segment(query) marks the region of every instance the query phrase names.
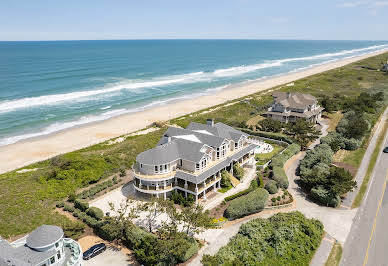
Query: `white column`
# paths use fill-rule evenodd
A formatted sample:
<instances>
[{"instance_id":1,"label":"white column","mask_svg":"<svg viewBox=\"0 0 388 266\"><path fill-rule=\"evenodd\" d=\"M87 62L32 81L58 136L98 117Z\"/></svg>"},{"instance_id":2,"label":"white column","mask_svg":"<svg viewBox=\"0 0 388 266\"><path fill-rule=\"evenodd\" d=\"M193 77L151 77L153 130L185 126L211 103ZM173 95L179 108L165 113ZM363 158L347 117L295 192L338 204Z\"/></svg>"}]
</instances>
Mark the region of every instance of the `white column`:
<instances>
[{"instance_id":1,"label":"white column","mask_svg":"<svg viewBox=\"0 0 388 266\"><path fill-rule=\"evenodd\" d=\"M185 181L184 188L187 189L188 189L188 184L186 179Z\"/></svg>"},{"instance_id":2,"label":"white column","mask_svg":"<svg viewBox=\"0 0 388 266\"><path fill-rule=\"evenodd\" d=\"M185 191L185 198L187 198L188 194L187 196L187 191Z\"/></svg>"},{"instance_id":3,"label":"white column","mask_svg":"<svg viewBox=\"0 0 388 266\"><path fill-rule=\"evenodd\" d=\"M214 191L216 191L216 187L217 183L214 183L213 188Z\"/></svg>"},{"instance_id":4,"label":"white column","mask_svg":"<svg viewBox=\"0 0 388 266\"><path fill-rule=\"evenodd\" d=\"M231 163L231 175L233 175L233 160Z\"/></svg>"},{"instance_id":5,"label":"white column","mask_svg":"<svg viewBox=\"0 0 388 266\"><path fill-rule=\"evenodd\" d=\"M166 192L164 192L164 200L166 200Z\"/></svg>"},{"instance_id":6,"label":"white column","mask_svg":"<svg viewBox=\"0 0 388 266\"><path fill-rule=\"evenodd\" d=\"M159 190L159 183L156 183L156 190Z\"/></svg>"},{"instance_id":7,"label":"white column","mask_svg":"<svg viewBox=\"0 0 388 266\"><path fill-rule=\"evenodd\" d=\"M164 180L164 189L166 189L166 180Z\"/></svg>"},{"instance_id":8,"label":"white column","mask_svg":"<svg viewBox=\"0 0 388 266\"><path fill-rule=\"evenodd\" d=\"M140 178L139 181L139 188L142 188L142 184Z\"/></svg>"},{"instance_id":9,"label":"white column","mask_svg":"<svg viewBox=\"0 0 388 266\"><path fill-rule=\"evenodd\" d=\"M198 195L196 193L195 198L195 203L199 202L198 201Z\"/></svg>"},{"instance_id":10,"label":"white column","mask_svg":"<svg viewBox=\"0 0 388 266\"><path fill-rule=\"evenodd\" d=\"M178 185L178 181L176 177L175 178L175 181L174 182L176 187Z\"/></svg>"},{"instance_id":11,"label":"white column","mask_svg":"<svg viewBox=\"0 0 388 266\"><path fill-rule=\"evenodd\" d=\"M203 199L206 200L207 199L206 194L206 190L204 190L203 195Z\"/></svg>"},{"instance_id":12,"label":"white column","mask_svg":"<svg viewBox=\"0 0 388 266\"><path fill-rule=\"evenodd\" d=\"M147 185L147 190L149 190L149 185Z\"/></svg>"},{"instance_id":13,"label":"white column","mask_svg":"<svg viewBox=\"0 0 388 266\"><path fill-rule=\"evenodd\" d=\"M195 192L198 192L198 185L196 183L195 188Z\"/></svg>"},{"instance_id":14,"label":"white column","mask_svg":"<svg viewBox=\"0 0 388 266\"><path fill-rule=\"evenodd\" d=\"M159 198L159 193L156 193L157 198Z\"/></svg>"}]
</instances>

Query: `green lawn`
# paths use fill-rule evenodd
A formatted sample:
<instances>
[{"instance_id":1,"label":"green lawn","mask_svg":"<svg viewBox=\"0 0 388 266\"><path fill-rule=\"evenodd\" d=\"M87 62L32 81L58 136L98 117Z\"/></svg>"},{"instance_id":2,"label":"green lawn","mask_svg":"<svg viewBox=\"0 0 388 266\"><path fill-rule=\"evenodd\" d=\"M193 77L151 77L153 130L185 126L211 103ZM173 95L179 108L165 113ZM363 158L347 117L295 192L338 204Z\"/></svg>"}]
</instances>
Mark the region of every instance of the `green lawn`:
<instances>
[{"instance_id":1,"label":"green lawn","mask_svg":"<svg viewBox=\"0 0 388 266\"><path fill-rule=\"evenodd\" d=\"M144 135L129 137L123 142L112 145L106 145L106 142L59 156L52 160L36 163L24 168L39 168L36 172L18 173L14 171L0 175L0 235L7 238L13 236L27 233L43 223L60 224L68 221L66 218L53 212L53 205L55 201L61 200L81 188L119 172L120 167L129 169L133 163L137 154L156 145L165 128ZM358 67L364 65L377 68L382 61L387 61L388 52L356 63L299 80L294 82L294 87L281 87L282 91L296 91L310 93L318 97L325 95L329 97L338 94L348 97L355 96L362 92L376 92L387 88L388 76L376 71L371 71ZM185 127L192 121L204 123L210 117L221 122L237 127L244 126L248 120L263 113L272 101L271 92L267 90L236 100L236 104L229 105L225 104L203 110L168 121L172 124L176 124ZM366 83L371 84L371 88L366 88L361 82Z\"/></svg>"},{"instance_id":2,"label":"green lawn","mask_svg":"<svg viewBox=\"0 0 388 266\"><path fill-rule=\"evenodd\" d=\"M274 148L272 152L268 153L256 154L255 156L257 163L257 165L263 165L270 160L274 156L280 152L284 149L284 147L280 145L272 143L273 148Z\"/></svg>"}]
</instances>

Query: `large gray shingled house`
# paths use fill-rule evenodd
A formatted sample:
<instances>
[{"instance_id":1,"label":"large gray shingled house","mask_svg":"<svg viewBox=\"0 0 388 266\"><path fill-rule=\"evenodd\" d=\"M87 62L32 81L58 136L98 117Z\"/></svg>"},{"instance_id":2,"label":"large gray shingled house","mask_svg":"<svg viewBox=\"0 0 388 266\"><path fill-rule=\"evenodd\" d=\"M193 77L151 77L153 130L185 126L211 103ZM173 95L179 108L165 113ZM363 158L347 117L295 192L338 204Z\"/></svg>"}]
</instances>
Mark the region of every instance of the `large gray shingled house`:
<instances>
[{"instance_id":1,"label":"large gray shingled house","mask_svg":"<svg viewBox=\"0 0 388 266\"><path fill-rule=\"evenodd\" d=\"M51 225L42 225L26 236L14 242L10 243L0 237L0 266L58 266L62 265L71 266L82 266L82 250L79 243L69 238L64 238L64 232L60 227Z\"/></svg>"},{"instance_id":2,"label":"large gray shingled house","mask_svg":"<svg viewBox=\"0 0 388 266\"><path fill-rule=\"evenodd\" d=\"M268 117L285 123L291 122L295 122L299 119L304 119L312 123L316 123L320 120L322 112L325 108L320 107L316 98L309 94L303 94L298 92L294 93L288 92L274 92L273 95L274 100L272 105L264 115Z\"/></svg>"},{"instance_id":3,"label":"large gray shingled house","mask_svg":"<svg viewBox=\"0 0 388 266\"><path fill-rule=\"evenodd\" d=\"M206 200L206 192L220 188L221 172L223 170L233 171L233 163L238 163L243 166L247 164L253 165L254 161L254 150L257 146L248 142L248 135L242 132L222 123L214 123L213 119L208 119L206 124L194 123L190 123L186 129L174 127L169 127L159 142L156 147L141 153L137 156L135 164L133 168L134 176L134 187L138 192L159 197L161 194L165 199L173 190L182 192L187 197L190 193L194 197L196 201L200 198Z\"/></svg>"}]
</instances>

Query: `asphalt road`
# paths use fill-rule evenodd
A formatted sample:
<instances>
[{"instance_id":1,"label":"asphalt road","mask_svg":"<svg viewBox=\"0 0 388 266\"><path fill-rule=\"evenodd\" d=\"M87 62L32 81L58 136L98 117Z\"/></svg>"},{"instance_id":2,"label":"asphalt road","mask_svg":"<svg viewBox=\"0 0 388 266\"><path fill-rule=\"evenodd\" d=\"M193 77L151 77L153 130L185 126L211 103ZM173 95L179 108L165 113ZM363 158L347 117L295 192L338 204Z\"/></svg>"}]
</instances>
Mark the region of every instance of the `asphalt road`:
<instances>
[{"instance_id":1,"label":"asphalt road","mask_svg":"<svg viewBox=\"0 0 388 266\"><path fill-rule=\"evenodd\" d=\"M374 171L372 174L369 187L364 197L364 201L358 211L355 217L349 234L344 246L344 251L340 265L350 266L365 265L375 266L388 265L388 193L387 189L388 167L388 154L384 154L380 151ZM384 144L381 148L388 146L387 134L385 138Z\"/></svg>"}]
</instances>

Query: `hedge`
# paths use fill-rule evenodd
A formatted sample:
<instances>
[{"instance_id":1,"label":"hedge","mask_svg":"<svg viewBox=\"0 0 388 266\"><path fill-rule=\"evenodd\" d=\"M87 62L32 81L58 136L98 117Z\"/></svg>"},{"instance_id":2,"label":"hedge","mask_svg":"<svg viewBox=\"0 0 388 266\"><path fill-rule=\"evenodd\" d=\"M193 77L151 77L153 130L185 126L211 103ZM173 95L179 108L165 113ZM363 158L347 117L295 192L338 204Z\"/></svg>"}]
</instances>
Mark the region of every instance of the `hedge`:
<instances>
[{"instance_id":1,"label":"hedge","mask_svg":"<svg viewBox=\"0 0 388 266\"><path fill-rule=\"evenodd\" d=\"M64 204L64 210L70 212L74 212L75 209L74 208L72 205Z\"/></svg>"},{"instance_id":2,"label":"hedge","mask_svg":"<svg viewBox=\"0 0 388 266\"><path fill-rule=\"evenodd\" d=\"M115 184L113 183L117 183L117 179L116 177L116 182L109 180L102 183L98 184L94 186L88 190L83 191L83 192L78 194L77 197L78 198L85 199L91 197L92 197L98 193L108 188L109 187L111 187Z\"/></svg>"},{"instance_id":3,"label":"hedge","mask_svg":"<svg viewBox=\"0 0 388 266\"><path fill-rule=\"evenodd\" d=\"M275 156L274 157L271 161L270 167L273 169L273 180L275 180L280 188L287 189L289 184L287 176L283 168L285 162L300 151L300 145L295 143L290 145L282 152L282 153Z\"/></svg>"},{"instance_id":4,"label":"hedge","mask_svg":"<svg viewBox=\"0 0 388 266\"><path fill-rule=\"evenodd\" d=\"M87 214L92 217L96 218L97 220L101 220L104 216L104 214L102 210L96 207L91 207L87 210Z\"/></svg>"},{"instance_id":5,"label":"hedge","mask_svg":"<svg viewBox=\"0 0 388 266\"><path fill-rule=\"evenodd\" d=\"M74 202L74 206L78 209L82 210L80 211L85 211L89 208L89 204L85 201L78 199L77 198Z\"/></svg>"},{"instance_id":6,"label":"hedge","mask_svg":"<svg viewBox=\"0 0 388 266\"><path fill-rule=\"evenodd\" d=\"M266 183L265 188L270 194L274 194L277 193L278 189L277 182L273 180L270 180Z\"/></svg>"},{"instance_id":7,"label":"hedge","mask_svg":"<svg viewBox=\"0 0 388 266\"><path fill-rule=\"evenodd\" d=\"M252 180L249 188L232 195L227 197L224 199L226 202L242 196L246 195L257 188L258 188L258 181L256 180Z\"/></svg>"},{"instance_id":8,"label":"hedge","mask_svg":"<svg viewBox=\"0 0 388 266\"><path fill-rule=\"evenodd\" d=\"M261 211L264 207L269 195L267 191L261 188L257 188L257 189L251 192L244 196L242 196L231 201L229 206L225 212L225 217L232 220L238 218L255 213Z\"/></svg>"},{"instance_id":9,"label":"hedge","mask_svg":"<svg viewBox=\"0 0 388 266\"><path fill-rule=\"evenodd\" d=\"M64 206L64 202L62 201L57 203L56 202L56 207L61 208L65 207Z\"/></svg>"},{"instance_id":10,"label":"hedge","mask_svg":"<svg viewBox=\"0 0 388 266\"><path fill-rule=\"evenodd\" d=\"M283 168L284 167L280 167L276 166L274 167L273 168L273 174L272 178L275 182L276 181L278 187L285 189L287 189L289 185L288 177L287 176Z\"/></svg>"},{"instance_id":11,"label":"hedge","mask_svg":"<svg viewBox=\"0 0 388 266\"><path fill-rule=\"evenodd\" d=\"M252 135L267 138L285 142L289 144L291 144L295 142L295 140L289 137L279 133L275 133L262 131L253 131L249 129L243 128L239 128L239 130L240 130L250 135Z\"/></svg>"}]
</instances>

